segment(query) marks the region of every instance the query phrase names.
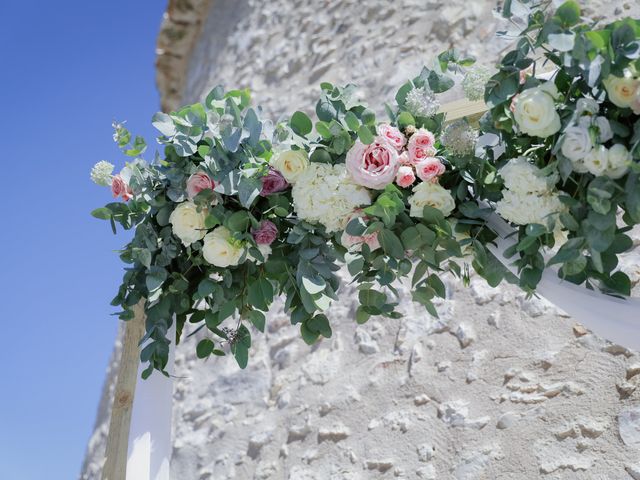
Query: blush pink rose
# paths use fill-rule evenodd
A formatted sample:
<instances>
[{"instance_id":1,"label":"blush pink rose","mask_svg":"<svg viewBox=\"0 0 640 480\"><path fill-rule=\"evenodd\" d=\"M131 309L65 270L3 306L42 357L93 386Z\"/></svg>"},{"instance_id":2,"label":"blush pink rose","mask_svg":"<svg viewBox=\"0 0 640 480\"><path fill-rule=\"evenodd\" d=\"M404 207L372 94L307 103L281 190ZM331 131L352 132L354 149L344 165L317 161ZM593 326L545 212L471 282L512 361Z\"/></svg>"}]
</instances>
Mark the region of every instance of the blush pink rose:
<instances>
[{"instance_id":1,"label":"blush pink rose","mask_svg":"<svg viewBox=\"0 0 640 480\"><path fill-rule=\"evenodd\" d=\"M133 198L133 192L132 190L122 177L122 176L118 174L112 177L111 189L114 198L121 196L124 201L127 201Z\"/></svg>"},{"instance_id":2,"label":"blush pink rose","mask_svg":"<svg viewBox=\"0 0 640 480\"><path fill-rule=\"evenodd\" d=\"M378 238L378 232L373 233L361 236L356 236L348 234L346 230L342 233L341 240L342 245L349 250L354 251L360 251L363 244L367 244L370 250L372 251L381 247ZM356 209L348 219L347 224L353 219L362 217L365 221L369 218L365 216L361 209Z\"/></svg>"},{"instance_id":3,"label":"blush pink rose","mask_svg":"<svg viewBox=\"0 0 640 480\"><path fill-rule=\"evenodd\" d=\"M399 168L396 177L395 181L397 185L403 188L406 188L412 185L415 181L416 177L413 168L410 166L404 165Z\"/></svg>"},{"instance_id":4,"label":"blush pink rose","mask_svg":"<svg viewBox=\"0 0 640 480\"><path fill-rule=\"evenodd\" d=\"M276 225L272 222L268 220L264 220L260 223L259 228L252 230L252 235L254 239L258 245L270 245L277 237L278 231Z\"/></svg>"},{"instance_id":5,"label":"blush pink rose","mask_svg":"<svg viewBox=\"0 0 640 480\"><path fill-rule=\"evenodd\" d=\"M270 167L266 175L265 175L260 178L262 185L259 195L264 197L276 193L286 190L289 186L289 184L281 173L274 169Z\"/></svg>"},{"instance_id":6,"label":"blush pink rose","mask_svg":"<svg viewBox=\"0 0 640 480\"><path fill-rule=\"evenodd\" d=\"M425 129L418 129L410 138L408 144L408 149L409 159L412 164L415 165L422 160L435 155L435 137L433 133Z\"/></svg>"},{"instance_id":7,"label":"blush pink rose","mask_svg":"<svg viewBox=\"0 0 640 480\"><path fill-rule=\"evenodd\" d=\"M412 164L409 158L408 152L404 150L398 157L398 162L402 165L411 166Z\"/></svg>"},{"instance_id":8,"label":"blush pink rose","mask_svg":"<svg viewBox=\"0 0 640 480\"><path fill-rule=\"evenodd\" d=\"M434 157L429 157L417 163L416 168L417 176L422 180L426 182L436 182L439 176L441 176L445 171L445 166L438 158Z\"/></svg>"},{"instance_id":9,"label":"blush pink rose","mask_svg":"<svg viewBox=\"0 0 640 480\"><path fill-rule=\"evenodd\" d=\"M205 172L199 171L190 176L187 182L187 194L189 199L193 199L197 194L206 189L211 189L212 191L215 187L215 183Z\"/></svg>"},{"instance_id":10,"label":"blush pink rose","mask_svg":"<svg viewBox=\"0 0 640 480\"><path fill-rule=\"evenodd\" d=\"M519 94L517 94L512 97L512 100L509 107L509 110L513 113L515 112L516 104Z\"/></svg>"},{"instance_id":11,"label":"blush pink rose","mask_svg":"<svg viewBox=\"0 0 640 480\"><path fill-rule=\"evenodd\" d=\"M354 145L348 152L346 156L346 168L354 182L362 186L373 189L384 189L385 186L393 182L399 166L398 159L398 154L395 148L387 142L382 140L378 137L373 143L366 145L357 140Z\"/></svg>"},{"instance_id":12,"label":"blush pink rose","mask_svg":"<svg viewBox=\"0 0 640 480\"><path fill-rule=\"evenodd\" d=\"M526 82L526 81L528 74L527 70L521 70L519 73L519 83L520 85L524 85Z\"/></svg>"},{"instance_id":13,"label":"blush pink rose","mask_svg":"<svg viewBox=\"0 0 640 480\"><path fill-rule=\"evenodd\" d=\"M392 126L388 124L380 124L377 128L378 136L385 140L389 143L400 152L406 143L406 138L397 128Z\"/></svg>"}]
</instances>

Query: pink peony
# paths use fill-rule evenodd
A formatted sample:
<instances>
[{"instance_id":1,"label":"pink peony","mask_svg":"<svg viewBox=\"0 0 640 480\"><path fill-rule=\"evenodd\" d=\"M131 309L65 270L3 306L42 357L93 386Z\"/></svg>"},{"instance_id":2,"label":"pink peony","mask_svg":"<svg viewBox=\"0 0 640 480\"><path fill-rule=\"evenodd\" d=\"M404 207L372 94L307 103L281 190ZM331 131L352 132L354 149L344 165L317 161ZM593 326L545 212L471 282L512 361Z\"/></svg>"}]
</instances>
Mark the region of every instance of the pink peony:
<instances>
[{"instance_id":1,"label":"pink peony","mask_svg":"<svg viewBox=\"0 0 640 480\"><path fill-rule=\"evenodd\" d=\"M415 165L422 160L435 155L435 138L433 133L425 129L419 129L409 138L408 147L409 159L412 164Z\"/></svg>"},{"instance_id":2,"label":"pink peony","mask_svg":"<svg viewBox=\"0 0 640 480\"><path fill-rule=\"evenodd\" d=\"M346 168L355 183L365 187L379 190L392 183L394 179L399 166L398 159L398 154L396 150L392 145L378 137L373 143L366 145L357 140L346 156Z\"/></svg>"},{"instance_id":3,"label":"pink peony","mask_svg":"<svg viewBox=\"0 0 640 480\"><path fill-rule=\"evenodd\" d=\"M278 231L276 225L272 222L268 220L263 220L260 224L259 228L252 230L252 235L254 239L258 245L269 245L274 242L277 237Z\"/></svg>"},{"instance_id":4,"label":"pink peony","mask_svg":"<svg viewBox=\"0 0 640 480\"><path fill-rule=\"evenodd\" d=\"M199 171L190 176L187 182L187 194L189 199L193 199L197 194L204 190L209 189L213 190L215 187L215 183L205 172Z\"/></svg>"},{"instance_id":5,"label":"pink peony","mask_svg":"<svg viewBox=\"0 0 640 480\"><path fill-rule=\"evenodd\" d=\"M260 179L262 183L262 188L259 194L262 196L266 196L286 190L289 186L289 184L281 173L276 170L270 167L268 173Z\"/></svg>"},{"instance_id":6,"label":"pink peony","mask_svg":"<svg viewBox=\"0 0 640 480\"><path fill-rule=\"evenodd\" d=\"M445 171L445 166L438 158L434 157L429 157L423 160L422 160L416 165L416 169L417 175L421 180L428 182L436 182L439 176L441 176Z\"/></svg>"},{"instance_id":7,"label":"pink peony","mask_svg":"<svg viewBox=\"0 0 640 480\"><path fill-rule=\"evenodd\" d=\"M399 167L396 177L395 181L397 185L403 188L406 188L410 186L414 183L416 178L414 172L413 168L410 166L404 165Z\"/></svg>"},{"instance_id":8,"label":"pink peony","mask_svg":"<svg viewBox=\"0 0 640 480\"><path fill-rule=\"evenodd\" d=\"M122 176L118 174L112 177L111 189L114 198L121 196L124 201L127 201L133 198L133 192L132 190L122 177Z\"/></svg>"},{"instance_id":9,"label":"pink peony","mask_svg":"<svg viewBox=\"0 0 640 480\"><path fill-rule=\"evenodd\" d=\"M397 128L392 126L388 124L380 124L377 128L378 136L385 140L389 143L400 152L406 143L406 138Z\"/></svg>"},{"instance_id":10,"label":"pink peony","mask_svg":"<svg viewBox=\"0 0 640 480\"><path fill-rule=\"evenodd\" d=\"M360 251L363 244L367 244L370 250L372 251L381 247L378 238L378 232L373 233L361 236L356 236L348 234L345 229L342 234L341 238L341 242L344 247L352 251ZM362 217L365 221L369 219L364 214L361 209L356 209L347 220L347 225L352 219Z\"/></svg>"}]
</instances>

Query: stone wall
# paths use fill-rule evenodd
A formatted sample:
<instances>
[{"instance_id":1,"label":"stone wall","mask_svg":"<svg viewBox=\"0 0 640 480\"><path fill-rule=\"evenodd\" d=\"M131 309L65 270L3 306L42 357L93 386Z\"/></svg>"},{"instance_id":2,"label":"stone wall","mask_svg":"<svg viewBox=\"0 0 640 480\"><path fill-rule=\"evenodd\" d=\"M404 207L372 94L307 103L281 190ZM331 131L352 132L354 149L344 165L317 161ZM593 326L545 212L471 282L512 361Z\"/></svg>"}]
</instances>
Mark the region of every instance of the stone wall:
<instances>
[{"instance_id":1,"label":"stone wall","mask_svg":"<svg viewBox=\"0 0 640 480\"><path fill-rule=\"evenodd\" d=\"M308 348L277 303L269 317L267 334L254 333L254 347L248 369L240 371L231 357L202 362L194 357L194 338L178 347L174 419L173 478L182 480L257 479L324 480L397 479L640 479L640 360L635 353L604 341L543 300L527 297L509 285L493 290L475 277L467 289L453 279L447 279L447 299L438 303L439 320L410 302L409 288L402 288L404 319L373 319L361 327L354 322L356 292L347 286L328 314L333 326L334 337ZM450 0L446 2L415 0L390 1L216 0L209 4L193 2L204 21L188 55L172 68L170 42L158 84L172 83L172 91L163 91L163 105L168 108L198 100L215 84L251 88L255 99L273 118L297 108L311 111L320 81L356 82L372 106L392 99L393 90L439 52L451 45L462 46L489 65L507 45L493 38L498 23L492 15L493 1ZM634 2L590 0L586 11L593 16L640 15L640 7ZM108 416L103 410L82 479L98 478L104 421ZM640 258L629 257L624 265L636 282L640 279ZM189 68L183 78L176 74L186 62Z\"/></svg>"}]
</instances>

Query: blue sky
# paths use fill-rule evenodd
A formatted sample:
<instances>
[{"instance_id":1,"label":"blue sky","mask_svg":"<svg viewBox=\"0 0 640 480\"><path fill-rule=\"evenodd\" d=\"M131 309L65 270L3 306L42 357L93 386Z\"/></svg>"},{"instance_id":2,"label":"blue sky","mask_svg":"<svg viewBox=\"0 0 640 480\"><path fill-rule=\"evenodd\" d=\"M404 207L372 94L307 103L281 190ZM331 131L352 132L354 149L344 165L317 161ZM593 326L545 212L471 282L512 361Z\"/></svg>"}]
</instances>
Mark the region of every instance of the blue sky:
<instances>
[{"instance_id":1,"label":"blue sky","mask_svg":"<svg viewBox=\"0 0 640 480\"><path fill-rule=\"evenodd\" d=\"M65 480L77 478L94 418L118 323L109 304L121 279L122 266L115 251L127 241L127 235L113 236L108 223L92 218L88 212L111 200L108 189L91 184L88 174L93 163L104 158L121 167L125 161L111 140L111 120L126 120L130 129L152 141L151 115L160 107L155 82L155 40L167 1L136 0L84 1L76 0L48 2L23 0L3 3L0 36L0 132L2 164L0 214L0 324L3 341L0 350L0 478L8 480Z\"/></svg>"}]
</instances>

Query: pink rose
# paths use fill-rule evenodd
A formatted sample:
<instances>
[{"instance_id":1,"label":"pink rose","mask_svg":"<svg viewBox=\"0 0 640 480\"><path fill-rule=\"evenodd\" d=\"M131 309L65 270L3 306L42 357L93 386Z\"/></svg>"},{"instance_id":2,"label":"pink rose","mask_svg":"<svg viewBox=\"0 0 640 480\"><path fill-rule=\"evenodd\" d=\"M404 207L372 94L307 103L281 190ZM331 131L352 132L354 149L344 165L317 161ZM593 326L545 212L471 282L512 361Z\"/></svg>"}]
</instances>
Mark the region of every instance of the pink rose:
<instances>
[{"instance_id":1,"label":"pink rose","mask_svg":"<svg viewBox=\"0 0 640 480\"><path fill-rule=\"evenodd\" d=\"M205 172L199 171L190 176L187 182L187 192L188 198L192 200L197 194L206 189L211 189L212 191L215 187L215 183Z\"/></svg>"},{"instance_id":2,"label":"pink rose","mask_svg":"<svg viewBox=\"0 0 640 480\"><path fill-rule=\"evenodd\" d=\"M401 150L406 143L406 138L397 128L392 126L388 124L380 124L377 128L378 135L389 143L399 151Z\"/></svg>"},{"instance_id":3,"label":"pink rose","mask_svg":"<svg viewBox=\"0 0 640 480\"><path fill-rule=\"evenodd\" d=\"M281 173L274 169L270 167L267 174L260 178L262 184L262 188L259 194L261 196L266 196L286 190L289 186L289 184Z\"/></svg>"},{"instance_id":4,"label":"pink rose","mask_svg":"<svg viewBox=\"0 0 640 480\"><path fill-rule=\"evenodd\" d=\"M411 162L407 151L403 151L398 157L398 162L402 165L411 166L412 164Z\"/></svg>"},{"instance_id":5,"label":"pink rose","mask_svg":"<svg viewBox=\"0 0 640 480\"><path fill-rule=\"evenodd\" d=\"M382 140L378 137L373 143L366 145L357 140L346 156L346 168L354 182L365 187L379 190L393 182L399 166L398 159L398 154L395 148L387 142Z\"/></svg>"},{"instance_id":6,"label":"pink rose","mask_svg":"<svg viewBox=\"0 0 640 480\"><path fill-rule=\"evenodd\" d=\"M410 166L402 165L398 170L395 181L397 185L403 188L406 188L410 186L414 183L416 178L414 172L413 168Z\"/></svg>"},{"instance_id":7,"label":"pink rose","mask_svg":"<svg viewBox=\"0 0 640 480\"><path fill-rule=\"evenodd\" d=\"M528 74L527 70L521 70L519 73L519 83L520 85L524 85L526 82L526 81Z\"/></svg>"},{"instance_id":8,"label":"pink rose","mask_svg":"<svg viewBox=\"0 0 640 480\"><path fill-rule=\"evenodd\" d=\"M258 245L270 245L277 237L278 231L276 225L272 222L268 220L263 220L260 224L259 228L252 230L252 235L254 239Z\"/></svg>"},{"instance_id":9,"label":"pink rose","mask_svg":"<svg viewBox=\"0 0 640 480\"><path fill-rule=\"evenodd\" d=\"M513 113L515 112L517 99L519 95L520 94L517 94L513 96L509 107L509 110Z\"/></svg>"},{"instance_id":10,"label":"pink rose","mask_svg":"<svg viewBox=\"0 0 640 480\"><path fill-rule=\"evenodd\" d=\"M636 92L635 98L632 100L631 104L631 108L634 114L639 115L640 115L640 88L638 88Z\"/></svg>"},{"instance_id":11,"label":"pink rose","mask_svg":"<svg viewBox=\"0 0 640 480\"><path fill-rule=\"evenodd\" d=\"M360 251L362 247L362 244L367 244L370 250L372 251L381 247L378 238L378 232L373 233L361 236L356 236L348 234L345 229L342 234L341 238L341 242L344 247L352 251ZM362 217L365 221L369 219L364 214L361 209L356 209L348 219L347 224L353 219Z\"/></svg>"},{"instance_id":12,"label":"pink rose","mask_svg":"<svg viewBox=\"0 0 640 480\"><path fill-rule=\"evenodd\" d=\"M133 198L133 192L132 190L122 177L122 176L118 174L112 177L111 189L114 198L121 196L124 201L127 201Z\"/></svg>"},{"instance_id":13,"label":"pink rose","mask_svg":"<svg viewBox=\"0 0 640 480\"><path fill-rule=\"evenodd\" d=\"M426 182L433 182L437 181L438 177L442 175L445 171L445 167L443 163L437 158L433 157L429 157L417 163L416 168L417 176L422 180Z\"/></svg>"},{"instance_id":14,"label":"pink rose","mask_svg":"<svg viewBox=\"0 0 640 480\"><path fill-rule=\"evenodd\" d=\"M435 138L433 133L425 129L419 129L409 138L408 147L409 159L412 164L415 165L422 160L435 155Z\"/></svg>"}]
</instances>

